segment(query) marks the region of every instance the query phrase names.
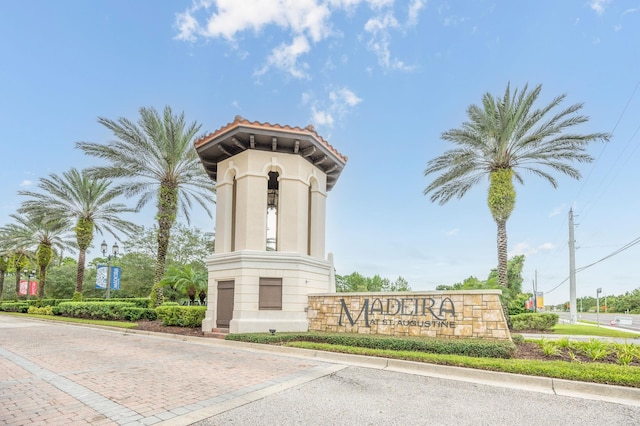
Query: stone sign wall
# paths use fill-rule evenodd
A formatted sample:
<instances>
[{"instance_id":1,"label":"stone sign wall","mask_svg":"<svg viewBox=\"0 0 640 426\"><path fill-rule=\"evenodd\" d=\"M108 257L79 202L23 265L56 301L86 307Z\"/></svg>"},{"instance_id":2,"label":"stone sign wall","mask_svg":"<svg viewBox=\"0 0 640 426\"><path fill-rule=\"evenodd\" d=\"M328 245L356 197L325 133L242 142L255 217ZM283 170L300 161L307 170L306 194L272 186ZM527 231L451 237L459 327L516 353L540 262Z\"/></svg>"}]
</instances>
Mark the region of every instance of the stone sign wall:
<instances>
[{"instance_id":1,"label":"stone sign wall","mask_svg":"<svg viewBox=\"0 0 640 426\"><path fill-rule=\"evenodd\" d=\"M416 336L446 338L476 338L511 339L499 297L501 290L463 290L458 291L403 292L399 293L338 293L309 295L308 321L310 331L374 334L394 336Z\"/></svg>"}]
</instances>

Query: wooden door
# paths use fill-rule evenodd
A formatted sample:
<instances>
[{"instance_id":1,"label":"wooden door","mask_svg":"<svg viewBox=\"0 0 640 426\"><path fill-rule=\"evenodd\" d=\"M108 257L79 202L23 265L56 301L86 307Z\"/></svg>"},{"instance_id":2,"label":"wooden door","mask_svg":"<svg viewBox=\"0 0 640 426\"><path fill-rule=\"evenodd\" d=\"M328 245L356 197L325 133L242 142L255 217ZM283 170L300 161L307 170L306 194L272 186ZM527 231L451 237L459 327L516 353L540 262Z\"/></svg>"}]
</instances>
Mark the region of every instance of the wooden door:
<instances>
[{"instance_id":1,"label":"wooden door","mask_svg":"<svg viewBox=\"0 0 640 426\"><path fill-rule=\"evenodd\" d=\"M216 320L217 328L228 328L233 315L234 303L234 280L230 280L228 281L219 281L218 284L217 311L217 316Z\"/></svg>"}]
</instances>

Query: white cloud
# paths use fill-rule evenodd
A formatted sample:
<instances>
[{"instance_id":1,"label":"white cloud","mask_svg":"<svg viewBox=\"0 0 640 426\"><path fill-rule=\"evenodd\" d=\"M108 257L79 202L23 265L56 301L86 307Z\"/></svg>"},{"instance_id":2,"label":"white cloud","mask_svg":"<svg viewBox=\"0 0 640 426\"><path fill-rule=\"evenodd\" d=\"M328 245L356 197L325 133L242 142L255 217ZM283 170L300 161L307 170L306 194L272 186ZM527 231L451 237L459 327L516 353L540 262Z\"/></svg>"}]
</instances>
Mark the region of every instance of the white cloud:
<instances>
[{"instance_id":1,"label":"white cloud","mask_svg":"<svg viewBox=\"0 0 640 426\"><path fill-rule=\"evenodd\" d=\"M370 50L375 53L381 66L397 70L408 70L413 69L397 59L392 59L389 49L390 43L390 31L402 28L393 14L395 0L200 0L193 0L191 7L181 13L177 13L174 26L177 31L176 39L193 43L199 38L221 38L228 41L234 49L238 47L240 34L252 31L256 36L268 27L273 26L278 28L291 39L280 44L272 49L263 67L257 71L255 75L261 75L271 69L279 69L298 79L310 78L307 72L308 64L299 62L304 55L309 54L313 46L340 32L332 28L331 15L338 11L351 12L364 3L376 16L368 20L364 30L372 36L368 44ZM419 11L426 5L426 0L410 0L407 11L407 26L417 25Z\"/></svg>"},{"instance_id":2,"label":"white cloud","mask_svg":"<svg viewBox=\"0 0 640 426\"><path fill-rule=\"evenodd\" d=\"M333 115L332 117L331 113L325 110L316 110L316 106L312 106L312 120L316 125L321 126L325 126L332 127L334 122Z\"/></svg>"},{"instance_id":3,"label":"white cloud","mask_svg":"<svg viewBox=\"0 0 640 426\"><path fill-rule=\"evenodd\" d=\"M21 187L28 187L32 185L34 183L30 180L24 180L18 185Z\"/></svg>"},{"instance_id":4,"label":"white cloud","mask_svg":"<svg viewBox=\"0 0 640 426\"><path fill-rule=\"evenodd\" d=\"M444 26L456 26L461 24L468 20L470 18L464 17L459 17L454 15L452 16L445 17L443 22Z\"/></svg>"},{"instance_id":5,"label":"white cloud","mask_svg":"<svg viewBox=\"0 0 640 426\"><path fill-rule=\"evenodd\" d=\"M519 255L523 255L528 256L536 254L543 251L549 251L555 249L555 244L547 242L542 244L535 247L530 246L527 242L520 242L514 245L509 252L508 257Z\"/></svg>"},{"instance_id":6,"label":"white cloud","mask_svg":"<svg viewBox=\"0 0 640 426\"><path fill-rule=\"evenodd\" d=\"M267 63L260 70L256 71L255 75L263 75L272 67L286 72L296 78L308 78L308 74L306 71L308 68L308 64L298 62L298 57L310 51L310 46L307 40L304 36L299 36L294 39L290 45L283 44L273 49L271 53L267 59Z\"/></svg>"},{"instance_id":7,"label":"white cloud","mask_svg":"<svg viewBox=\"0 0 640 426\"><path fill-rule=\"evenodd\" d=\"M418 16L420 11L425 5L427 1L421 0L413 0L409 6L407 25L412 26L416 25L418 21Z\"/></svg>"},{"instance_id":8,"label":"white cloud","mask_svg":"<svg viewBox=\"0 0 640 426\"><path fill-rule=\"evenodd\" d=\"M352 91L345 87L330 90L327 96L328 100L324 102L314 99L313 95L309 92L303 93L302 98L303 104L311 104L312 123L317 126L323 126L332 127L336 120L341 120L355 107L363 100Z\"/></svg>"},{"instance_id":9,"label":"white cloud","mask_svg":"<svg viewBox=\"0 0 640 426\"><path fill-rule=\"evenodd\" d=\"M566 204L561 204L563 205L558 206L551 211L548 216L550 218L558 215L567 210L567 208Z\"/></svg>"},{"instance_id":10,"label":"white cloud","mask_svg":"<svg viewBox=\"0 0 640 426\"><path fill-rule=\"evenodd\" d=\"M636 12L640 11L640 9L636 8L632 8L624 11L621 16L632 13L636 13Z\"/></svg>"},{"instance_id":11,"label":"white cloud","mask_svg":"<svg viewBox=\"0 0 640 426\"><path fill-rule=\"evenodd\" d=\"M611 0L591 0L590 5L590 6L598 15L602 15L607 7Z\"/></svg>"},{"instance_id":12,"label":"white cloud","mask_svg":"<svg viewBox=\"0 0 640 426\"><path fill-rule=\"evenodd\" d=\"M389 12L383 16L379 16L369 19L365 25L365 31L370 33L371 37L366 46L378 57L378 63L384 68L405 71L410 71L414 68L407 65L402 61L396 58L392 58L390 48L390 43L391 37L390 30L400 28L400 24L392 14Z\"/></svg>"},{"instance_id":13,"label":"white cloud","mask_svg":"<svg viewBox=\"0 0 640 426\"><path fill-rule=\"evenodd\" d=\"M175 37L179 40L194 42L196 39L195 33L196 35L200 30L199 25L197 21L191 14L189 11L183 13L177 14L175 27L178 29L178 35Z\"/></svg>"},{"instance_id":14,"label":"white cloud","mask_svg":"<svg viewBox=\"0 0 640 426\"><path fill-rule=\"evenodd\" d=\"M544 243L537 248L541 251L548 251L553 250L557 247L552 243L548 242L549 243Z\"/></svg>"},{"instance_id":15,"label":"white cloud","mask_svg":"<svg viewBox=\"0 0 640 426\"><path fill-rule=\"evenodd\" d=\"M460 230L457 228L450 230L446 232L446 235L449 236L454 236L458 235Z\"/></svg>"}]
</instances>

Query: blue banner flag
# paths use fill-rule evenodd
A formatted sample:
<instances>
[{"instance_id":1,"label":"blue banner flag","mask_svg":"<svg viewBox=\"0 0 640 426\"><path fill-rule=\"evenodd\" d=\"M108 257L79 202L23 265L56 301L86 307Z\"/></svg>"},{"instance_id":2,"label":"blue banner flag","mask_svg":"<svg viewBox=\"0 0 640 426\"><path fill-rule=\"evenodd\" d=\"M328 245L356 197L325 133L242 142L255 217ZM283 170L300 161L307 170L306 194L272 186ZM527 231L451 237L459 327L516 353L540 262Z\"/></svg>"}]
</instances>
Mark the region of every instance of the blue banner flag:
<instances>
[{"instance_id":1,"label":"blue banner flag","mask_svg":"<svg viewBox=\"0 0 640 426\"><path fill-rule=\"evenodd\" d=\"M97 265L96 284L96 289L106 289L107 277L107 266L103 265ZM120 267L115 266L111 266L111 270L109 276L110 280L110 289L116 290L120 289L121 274L122 272Z\"/></svg>"}]
</instances>

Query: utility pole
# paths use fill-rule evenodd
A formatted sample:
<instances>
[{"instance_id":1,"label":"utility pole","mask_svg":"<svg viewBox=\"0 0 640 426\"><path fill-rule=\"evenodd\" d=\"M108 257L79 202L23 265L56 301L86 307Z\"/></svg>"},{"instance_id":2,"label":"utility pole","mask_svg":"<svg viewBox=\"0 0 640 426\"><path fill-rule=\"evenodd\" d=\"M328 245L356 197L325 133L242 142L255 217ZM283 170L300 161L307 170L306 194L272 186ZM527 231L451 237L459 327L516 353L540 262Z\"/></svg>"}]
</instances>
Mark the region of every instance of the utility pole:
<instances>
[{"instance_id":1,"label":"utility pole","mask_svg":"<svg viewBox=\"0 0 640 426\"><path fill-rule=\"evenodd\" d=\"M570 282L570 324L577 324L577 315L576 292L575 260L575 247L574 230L573 213L572 208L570 208L569 215L569 260L570 276L569 274Z\"/></svg>"},{"instance_id":2,"label":"utility pole","mask_svg":"<svg viewBox=\"0 0 640 426\"><path fill-rule=\"evenodd\" d=\"M534 295L533 299L534 301L534 313L537 313L537 268L535 271L535 275L533 287Z\"/></svg>"}]
</instances>

